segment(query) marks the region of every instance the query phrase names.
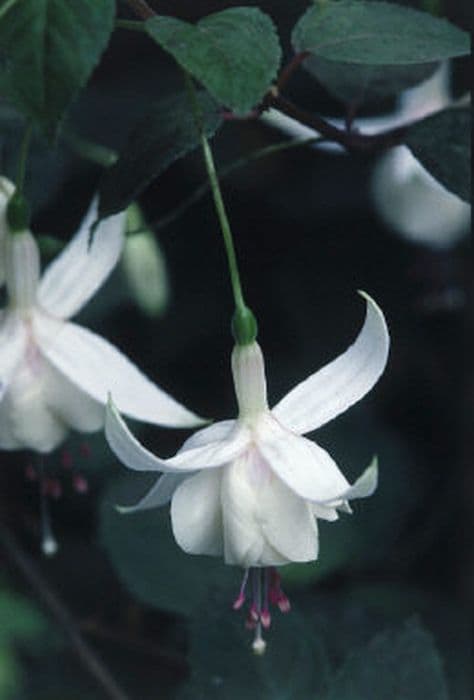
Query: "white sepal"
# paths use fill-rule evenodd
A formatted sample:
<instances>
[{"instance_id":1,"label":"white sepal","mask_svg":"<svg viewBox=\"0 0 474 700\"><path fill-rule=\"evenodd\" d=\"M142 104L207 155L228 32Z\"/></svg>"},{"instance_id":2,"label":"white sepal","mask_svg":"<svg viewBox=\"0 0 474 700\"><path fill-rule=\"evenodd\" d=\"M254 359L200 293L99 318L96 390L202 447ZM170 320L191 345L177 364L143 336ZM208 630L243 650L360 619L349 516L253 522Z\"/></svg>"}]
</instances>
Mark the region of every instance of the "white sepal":
<instances>
[{"instance_id":1,"label":"white sepal","mask_svg":"<svg viewBox=\"0 0 474 700\"><path fill-rule=\"evenodd\" d=\"M272 412L279 421L295 433L303 434L312 431L328 422L345 411L369 392L381 375L387 362L389 346L389 337L384 315L377 305L367 294L360 292L366 301L366 316L364 324L354 344L343 354L291 390L275 407Z\"/></svg>"},{"instance_id":2,"label":"white sepal","mask_svg":"<svg viewBox=\"0 0 474 700\"><path fill-rule=\"evenodd\" d=\"M100 222L95 231L91 234L91 228L97 217L97 199L94 199L90 208L73 239L46 269L41 281L38 292L38 303L53 316L64 319L72 317L85 305L105 281L117 263L122 251L124 240L125 214L121 213L110 217Z\"/></svg>"},{"instance_id":3,"label":"white sepal","mask_svg":"<svg viewBox=\"0 0 474 700\"><path fill-rule=\"evenodd\" d=\"M227 439L206 444L202 446L178 452L174 457L167 459L160 459L144 448L140 444L133 436L125 424L111 400L107 406L105 429L107 439L111 448L123 463L132 469L140 471L159 471L169 473L187 472L222 466L237 457L247 447L249 440L249 433L245 428L237 427Z\"/></svg>"},{"instance_id":4,"label":"white sepal","mask_svg":"<svg viewBox=\"0 0 474 700\"><path fill-rule=\"evenodd\" d=\"M42 352L49 361L53 365L83 392L102 405L106 404L109 393L113 395L114 401L120 411L135 419L169 427L194 427L205 422L180 404L146 377L131 361L114 346L101 337L84 328L70 322L65 323L52 320L38 314L35 321L35 336Z\"/></svg>"},{"instance_id":5,"label":"white sepal","mask_svg":"<svg viewBox=\"0 0 474 700\"><path fill-rule=\"evenodd\" d=\"M169 502L178 486L186 479L190 478L191 474L187 473L182 474L164 474L159 477L154 485L139 502L132 506L115 506L120 513L127 514L162 506Z\"/></svg>"}]
</instances>

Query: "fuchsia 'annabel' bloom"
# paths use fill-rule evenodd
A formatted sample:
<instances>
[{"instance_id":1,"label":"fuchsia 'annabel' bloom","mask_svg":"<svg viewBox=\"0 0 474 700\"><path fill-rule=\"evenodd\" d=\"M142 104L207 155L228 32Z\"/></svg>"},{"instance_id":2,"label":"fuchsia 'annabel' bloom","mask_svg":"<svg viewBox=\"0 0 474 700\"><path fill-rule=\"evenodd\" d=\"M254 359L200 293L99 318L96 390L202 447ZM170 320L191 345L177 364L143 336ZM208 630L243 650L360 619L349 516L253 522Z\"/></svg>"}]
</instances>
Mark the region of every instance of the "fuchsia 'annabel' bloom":
<instances>
[{"instance_id":1,"label":"fuchsia 'annabel' bloom","mask_svg":"<svg viewBox=\"0 0 474 700\"><path fill-rule=\"evenodd\" d=\"M104 424L104 409L108 394L112 391L120 411L136 419L170 427L194 427L204 422L148 379L115 347L99 336L67 320L83 307L102 285L118 262L124 244L124 214L116 215L100 222L90 242L90 229L98 213L94 202L74 238L48 267L40 279L40 257L37 243L28 230L10 233L3 216L0 212L0 271L7 288L7 307L0 312L0 449L30 449L40 453L48 453L62 442L70 429L86 432L99 430ZM0 179L0 209L15 188L8 181Z\"/></svg>"},{"instance_id":2,"label":"fuchsia 'annabel' bloom","mask_svg":"<svg viewBox=\"0 0 474 700\"><path fill-rule=\"evenodd\" d=\"M245 568L244 582L233 608L240 608L244 602L248 578L253 593L247 625L256 629L254 651L263 652L262 628L270 625L269 603L277 604L283 612L289 609L288 600L281 591L276 567L292 562L307 562L318 558L318 539L317 518L336 520L339 510L351 513L348 500L370 496L377 485L377 465L375 460L353 485L349 484L329 454L315 443L302 436L327 423L360 399L372 388L384 370L388 356L389 338L383 314L371 298L364 294L367 306L365 322L354 344L342 355L295 387L271 410L268 405L263 355L258 344L236 345L232 355L232 370L239 411L238 419L219 422L194 433L173 458L160 459L142 447L130 432L112 402L107 409L106 435L111 448L126 466L139 471L156 470L164 473L146 496L128 512L164 505L171 500L171 516L174 535L181 548L188 553L223 556L226 563Z\"/></svg>"}]
</instances>

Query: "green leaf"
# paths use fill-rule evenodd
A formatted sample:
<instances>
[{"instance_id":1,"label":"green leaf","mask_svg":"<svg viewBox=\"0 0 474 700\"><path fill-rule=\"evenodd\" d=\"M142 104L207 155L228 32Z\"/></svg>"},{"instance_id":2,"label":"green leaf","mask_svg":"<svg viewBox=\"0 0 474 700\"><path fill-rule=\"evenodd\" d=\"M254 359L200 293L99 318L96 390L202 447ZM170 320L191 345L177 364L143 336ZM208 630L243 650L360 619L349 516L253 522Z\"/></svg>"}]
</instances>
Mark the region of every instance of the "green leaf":
<instances>
[{"instance_id":1,"label":"green leaf","mask_svg":"<svg viewBox=\"0 0 474 700\"><path fill-rule=\"evenodd\" d=\"M135 502L147 489L143 480L131 475L115 482L105 495L101 511L100 538L119 576L130 592L145 603L161 609L188 615L198 611L202 600L212 589L229 588L229 600L240 585L240 570L227 566L216 558L192 556L184 553L175 541L171 531L169 506L126 515L118 513L115 506Z\"/></svg>"},{"instance_id":2,"label":"green leaf","mask_svg":"<svg viewBox=\"0 0 474 700\"><path fill-rule=\"evenodd\" d=\"M115 0L76 0L72 3L61 0L0 0L0 60L1 64L0 85L4 94L14 102L23 114L34 121L49 138L54 136L65 111L80 88L86 83L106 46L112 31L115 12Z\"/></svg>"},{"instance_id":3,"label":"green leaf","mask_svg":"<svg viewBox=\"0 0 474 700\"><path fill-rule=\"evenodd\" d=\"M424 697L433 700L448 700L448 692L441 659L434 645L431 635L415 620L410 620L401 629L382 633L373 639L366 648L361 648L351 654L334 679L326 700L402 700L419 700Z\"/></svg>"},{"instance_id":4,"label":"green leaf","mask_svg":"<svg viewBox=\"0 0 474 700\"><path fill-rule=\"evenodd\" d=\"M175 161L194 149L199 145L200 137L186 94L177 94L154 104L137 126L115 164L106 171L99 188L100 194L99 213L104 217L126 208L153 179L157 177ZM204 131L209 138L213 135L222 123L216 102L205 92L201 92L198 96Z\"/></svg>"},{"instance_id":5,"label":"green leaf","mask_svg":"<svg viewBox=\"0 0 474 700\"><path fill-rule=\"evenodd\" d=\"M438 63L431 63L404 65L384 65L380 66L356 64L328 60L313 56L304 62L304 67L332 94L343 102L360 104L369 101L374 101L393 96L426 80L433 74L437 67Z\"/></svg>"},{"instance_id":6,"label":"green leaf","mask_svg":"<svg viewBox=\"0 0 474 700\"><path fill-rule=\"evenodd\" d=\"M396 65L430 63L470 53L469 35L447 21L422 12L395 4L365 0L317 0L316 4L307 10L295 26L292 37L293 46L297 52L307 52L329 60L368 65Z\"/></svg>"},{"instance_id":7,"label":"green leaf","mask_svg":"<svg viewBox=\"0 0 474 700\"><path fill-rule=\"evenodd\" d=\"M189 684L184 688L179 700L242 700L304 700L319 697L319 693L326 685L329 673L329 664L325 650L319 638L314 632L311 618L304 617L295 610L288 615L275 614L270 630L266 634L267 648L264 656L255 656L251 648L253 632L245 629L245 613L231 611L228 599L214 598L203 602L200 613L192 622L190 660L193 671Z\"/></svg>"},{"instance_id":8,"label":"green leaf","mask_svg":"<svg viewBox=\"0 0 474 700\"><path fill-rule=\"evenodd\" d=\"M415 124L408 132L406 143L414 155L433 176L448 189L466 201L470 202L471 192L471 170L470 165L471 143L471 114L470 109L457 107L441 111Z\"/></svg>"},{"instance_id":9,"label":"green leaf","mask_svg":"<svg viewBox=\"0 0 474 700\"><path fill-rule=\"evenodd\" d=\"M194 25L171 17L155 17L146 22L146 31L161 47L171 54L182 67L203 84L217 100L239 114L247 113L262 99L276 76L281 57L281 48L272 20L257 8L237 7L210 15Z\"/></svg>"}]
</instances>

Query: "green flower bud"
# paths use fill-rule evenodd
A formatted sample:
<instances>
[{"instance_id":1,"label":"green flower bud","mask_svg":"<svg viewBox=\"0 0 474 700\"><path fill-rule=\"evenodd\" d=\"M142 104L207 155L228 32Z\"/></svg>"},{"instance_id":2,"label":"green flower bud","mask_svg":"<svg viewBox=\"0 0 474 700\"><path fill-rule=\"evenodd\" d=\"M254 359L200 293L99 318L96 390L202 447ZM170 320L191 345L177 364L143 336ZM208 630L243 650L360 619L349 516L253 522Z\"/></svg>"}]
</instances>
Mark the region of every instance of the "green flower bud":
<instances>
[{"instance_id":1,"label":"green flower bud","mask_svg":"<svg viewBox=\"0 0 474 700\"><path fill-rule=\"evenodd\" d=\"M15 192L8 202L6 216L8 225L11 233L18 233L29 229L30 225L30 207L25 197L20 192Z\"/></svg>"},{"instance_id":2,"label":"green flower bud","mask_svg":"<svg viewBox=\"0 0 474 700\"><path fill-rule=\"evenodd\" d=\"M249 345L255 341L258 333L258 327L256 319L252 311L248 307L244 306L245 307L237 308L232 319L231 327L233 336L237 345Z\"/></svg>"}]
</instances>

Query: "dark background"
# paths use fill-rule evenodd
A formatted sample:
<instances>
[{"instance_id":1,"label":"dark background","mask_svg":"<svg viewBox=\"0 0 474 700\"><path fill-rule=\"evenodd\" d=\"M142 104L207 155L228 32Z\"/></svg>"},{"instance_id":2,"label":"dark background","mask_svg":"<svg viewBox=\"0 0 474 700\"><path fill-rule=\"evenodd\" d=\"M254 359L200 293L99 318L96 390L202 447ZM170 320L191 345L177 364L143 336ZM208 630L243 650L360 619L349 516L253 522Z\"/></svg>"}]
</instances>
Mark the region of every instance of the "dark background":
<instances>
[{"instance_id":1,"label":"dark background","mask_svg":"<svg viewBox=\"0 0 474 700\"><path fill-rule=\"evenodd\" d=\"M363 288L375 298L387 316L392 342L389 364L380 382L363 402L316 436L351 478L364 469L374 451L380 456L380 493L340 524L321 526L321 559L308 573L293 572L288 576L295 607L321 603L345 641L328 648L336 660L377 632L416 614L431 633L443 659L453 700L470 698L470 641L474 596L473 530L474 522L473 414L474 410L472 270L468 239L445 251L435 251L403 240L379 221L370 197L370 177L376 157L337 156L310 149L294 149L247 165L225 181L223 191L235 236L246 295L259 321L259 338L266 357L271 404L276 402L290 387L344 350L356 335L363 319L363 305L355 291ZM97 437L91 440L93 459L77 461L90 480L90 494L80 497L67 487L62 498L52 504L53 524L62 549L54 561L41 560L38 551L38 486L23 479L29 455L4 452L0 474L0 513L32 561L68 605L89 640L133 698L172 697L173 688L190 673L185 657L190 640L184 619L144 604L121 583L97 535L99 507L104 495L118 476L132 481ZM123 272L119 270L79 319L113 341L162 386L200 414L224 419L236 412L229 365L232 342L228 327L232 306L224 254L214 210L208 196L157 235L167 263L171 288L171 301L162 319L151 319L140 312L124 286ZM179 72L153 44L141 35L118 30L89 87L74 106L71 119L79 133L117 150L148 103L181 87ZM101 169L78 158L62 144L49 155L44 144L36 142L28 184L34 203L33 230L67 240L76 228L100 177ZM16 647L17 686L5 699L104 698L53 625ZM140 201L150 222L161 218L206 178L199 152L177 163L149 187ZM284 138L261 123L227 123L213 143L218 164L226 164L246 153ZM341 114L341 108L303 72L294 78L287 92L295 102L321 113ZM274 17L287 52L291 28L307 2L253 2ZM222 2L189 2L159 2L159 11L191 20L223 8ZM35 594L10 558L0 554L4 587L35 604ZM142 427L141 437L162 455L169 454L180 445L180 434ZM468 2L451 2L443 7L452 21L467 27ZM4 130L2 151L8 172L19 131ZM460 94L467 86L467 64L460 60L455 68L455 90ZM60 455L52 455L46 465L51 474L60 474ZM148 555L160 567L159 541ZM454 291L461 301L454 308L444 301ZM394 106L389 102L365 111L387 111ZM77 456L77 437L69 449Z\"/></svg>"}]
</instances>

